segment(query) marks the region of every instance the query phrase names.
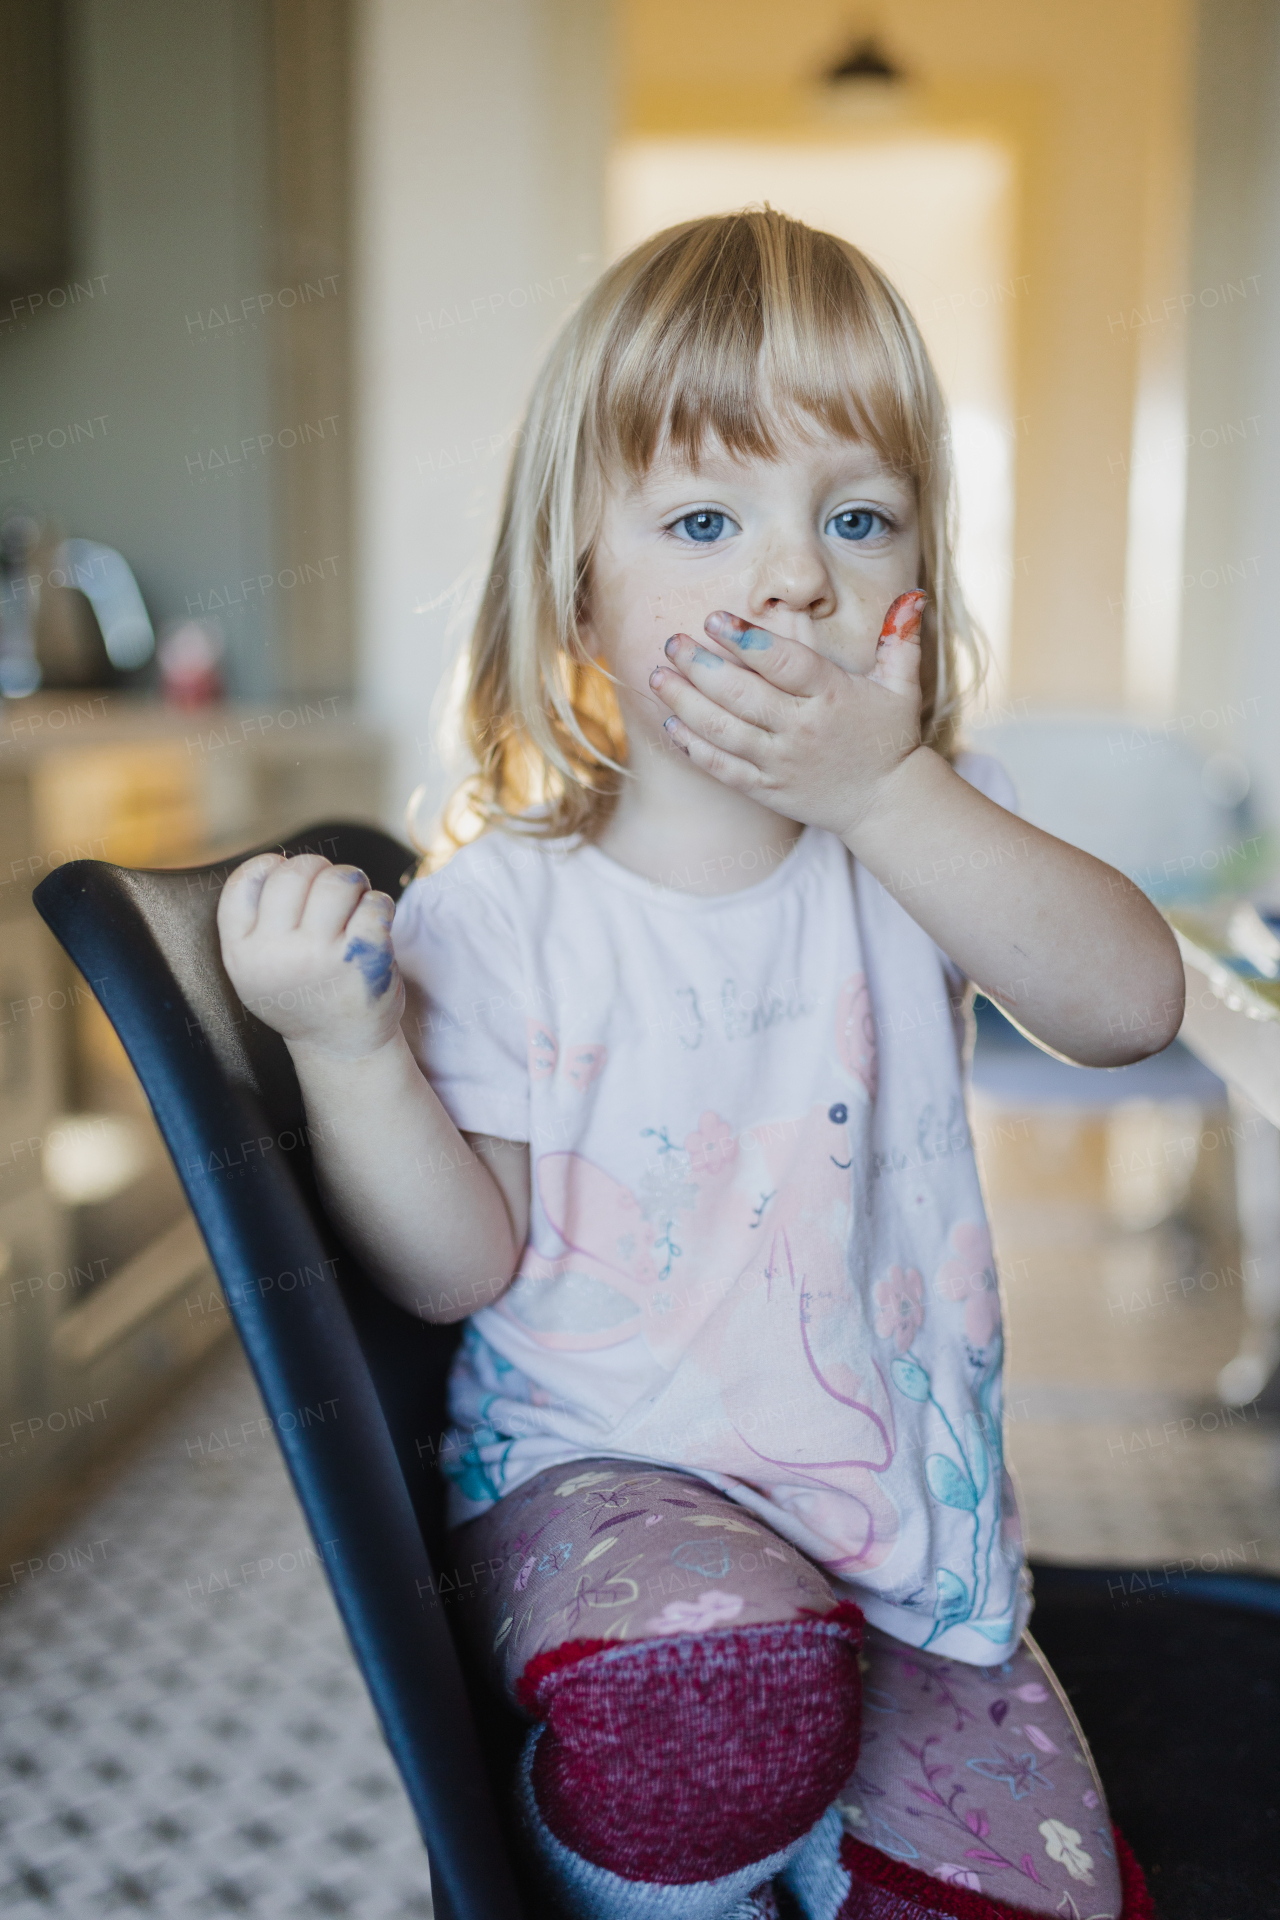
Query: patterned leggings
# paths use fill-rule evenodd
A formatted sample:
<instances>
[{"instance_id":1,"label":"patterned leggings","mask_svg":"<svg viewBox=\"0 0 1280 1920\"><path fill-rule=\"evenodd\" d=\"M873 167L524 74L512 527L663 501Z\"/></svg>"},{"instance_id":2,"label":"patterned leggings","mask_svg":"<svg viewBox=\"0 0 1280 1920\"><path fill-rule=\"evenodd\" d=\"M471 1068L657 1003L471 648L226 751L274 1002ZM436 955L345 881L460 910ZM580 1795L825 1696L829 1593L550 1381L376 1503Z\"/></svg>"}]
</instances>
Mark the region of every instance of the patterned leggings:
<instances>
[{"instance_id":1,"label":"patterned leggings","mask_svg":"<svg viewBox=\"0 0 1280 1920\"><path fill-rule=\"evenodd\" d=\"M599 1920L653 1915L692 1920L801 1911L810 1920L1036 1914L1079 1920L1124 1920L1149 1911L1135 1869L1116 1853L1100 1780L1064 1693L1029 1636L1003 1665L985 1670L910 1648L869 1626L792 1545L704 1482L674 1470L600 1459L548 1470L454 1533L465 1634L507 1700L533 1722L520 1771L521 1816L532 1854L563 1912Z\"/></svg>"}]
</instances>

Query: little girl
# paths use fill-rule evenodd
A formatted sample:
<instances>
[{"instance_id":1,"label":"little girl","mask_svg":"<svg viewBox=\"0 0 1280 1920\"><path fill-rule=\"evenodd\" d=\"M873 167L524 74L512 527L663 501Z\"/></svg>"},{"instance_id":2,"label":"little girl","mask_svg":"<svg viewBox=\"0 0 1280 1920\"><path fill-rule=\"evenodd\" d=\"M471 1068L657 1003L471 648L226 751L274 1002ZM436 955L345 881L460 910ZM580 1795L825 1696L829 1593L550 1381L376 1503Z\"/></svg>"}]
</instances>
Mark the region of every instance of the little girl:
<instances>
[{"instance_id":1,"label":"little girl","mask_svg":"<svg viewBox=\"0 0 1280 1920\"><path fill-rule=\"evenodd\" d=\"M1174 940L1146 898L1107 866L1022 822L1000 766L956 747L963 670L976 655L949 548L946 416L914 320L882 274L852 246L767 209L695 221L655 236L608 271L562 332L539 379L517 453L471 652L466 715L478 769L448 817L452 858L411 883L396 909L355 870L264 854L232 875L219 914L226 968L248 1005L267 1002L296 1064L334 1221L391 1297L433 1321L468 1320L452 1379L448 1474L470 1636L508 1700L531 1722L518 1788L524 1833L558 1909L586 1917L1067 1915L1112 1920L1151 1912L1064 1694L1026 1632L1032 1602L1001 1439L1001 1307L964 1100L965 995L972 981L1044 1048L1085 1066L1118 1066L1169 1043L1182 1019L1182 970Z\"/></svg>"}]
</instances>

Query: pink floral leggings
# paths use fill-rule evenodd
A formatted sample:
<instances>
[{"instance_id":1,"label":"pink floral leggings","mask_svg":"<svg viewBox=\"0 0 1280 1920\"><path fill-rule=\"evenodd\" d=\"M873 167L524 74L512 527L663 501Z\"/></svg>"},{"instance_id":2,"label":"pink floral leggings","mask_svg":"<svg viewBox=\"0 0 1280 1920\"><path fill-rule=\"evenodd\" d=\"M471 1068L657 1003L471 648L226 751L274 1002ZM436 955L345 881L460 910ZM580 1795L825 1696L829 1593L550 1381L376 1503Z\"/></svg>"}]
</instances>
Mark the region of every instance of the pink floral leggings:
<instances>
[{"instance_id":1,"label":"pink floral leggings","mask_svg":"<svg viewBox=\"0 0 1280 1920\"><path fill-rule=\"evenodd\" d=\"M1126 1913L1105 1798L1086 1743L1060 1685L1028 1635L1007 1662L985 1669L910 1648L861 1622L813 1564L749 1513L694 1476L604 1458L548 1470L452 1535L465 1632L507 1700L533 1721L524 1776L526 1824L566 1912L597 1916L768 1914L778 1880L812 1920L859 1914L942 1912L927 1905L859 1905L849 1879L857 1842L946 1888L984 1896L991 1910L1112 1920Z\"/></svg>"}]
</instances>

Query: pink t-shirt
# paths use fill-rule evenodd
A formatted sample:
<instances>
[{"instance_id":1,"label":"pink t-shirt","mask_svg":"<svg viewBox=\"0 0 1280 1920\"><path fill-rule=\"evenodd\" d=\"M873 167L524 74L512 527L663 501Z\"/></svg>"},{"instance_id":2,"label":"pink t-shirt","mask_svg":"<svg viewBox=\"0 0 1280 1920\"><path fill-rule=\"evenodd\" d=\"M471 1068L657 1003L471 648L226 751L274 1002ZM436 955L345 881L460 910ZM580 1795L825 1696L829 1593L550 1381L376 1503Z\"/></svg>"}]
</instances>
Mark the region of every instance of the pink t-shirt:
<instances>
[{"instance_id":1,"label":"pink t-shirt","mask_svg":"<svg viewBox=\"0 0 1280 1920\"><path fill-rule=\"evenodd\" d=\"M530 1143L532 1222L516 1278L499 1302L471 1316L450 1381L452 1433L444 1458L454 1523L470 1518L544 1468L602 1455L674 1465L716 1485L806 1552L889 1634L982 1665L998 1663L1016 1643L1031 1611L1013 1489L1002 1459L1001 1301L965 1107L963 978L934 942L831 833L809 826L789 853L761 846L752 885L711 898L644 880L591 847L491 831L404 892L393 928L399 964L426 996L427 1014L414 1042L421 1065L458 1128ZM1016 805L1006 774L986 755L960 754L956 771L1004 807ZM905 874L896 884L904 898L932 876Z\"/></svg>"}]
</instances>

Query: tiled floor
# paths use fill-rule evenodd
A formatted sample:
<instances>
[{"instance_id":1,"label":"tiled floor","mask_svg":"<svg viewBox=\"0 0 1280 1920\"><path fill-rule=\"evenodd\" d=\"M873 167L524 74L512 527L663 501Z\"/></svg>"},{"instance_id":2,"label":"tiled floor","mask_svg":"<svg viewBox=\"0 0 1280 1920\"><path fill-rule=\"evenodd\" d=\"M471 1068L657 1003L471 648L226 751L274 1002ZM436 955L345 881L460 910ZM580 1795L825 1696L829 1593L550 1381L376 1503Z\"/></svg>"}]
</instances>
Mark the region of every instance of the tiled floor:
<instances>
[{"instance_id":1,"label":"tiled floor","mask_svg":"<svg viewBox=\"0 0 1280 1920\"><path fill-rule=\"evenodd\" d=\"M981 1143L993 1234L1006 1297L1008 1352L1006 1380L1007 1438L1031 1554L1056 1561L1152 1567L1191 1560L1202 1571L1280 1569L1280 1427L1257 1407L1227 1408L1216 1395L1216 1374L1236 1349L1242 1317L1241 1257L1234 1230L1229 1156L1206 1144L1191 1163L1178 1149L1188 1136L1184 1116L1135 1111L1103 1118L1048 1111L999 1117L976 1101L974 1131ZM1140 1162L1171 1171L1180 1191L1136 1193L1117 1184L1116 1171ZM1173 1216L1147 1226L1143 1219L1173 1200ZM1215 1141L1211 1125L1194 1130L1196 1140Z\"/></svg>"},{"instance_id":2,"label":"tiled floor","mask_svg":"<svg viewBox=\"0 0 1280 1920\"><path fill-rule=\"evenodd\" d=\"M0 1912L14 1917L57 1914L85 1920L111 1915L303 1917L402 1920L431 1915L425 1857L274 1443L257 1428L262 1406L238 1349L229 1341L64 1538L41 1549L46 1566L19 1578L17 1593L0 1607ZM244 1444L210 1454L210 1440L226 1434Z\"/></svg>"},{"instance_id":3,"label":"tiled floor","mask_svg":"<svg viewBox=\"0 0 1280 1920\"><path fill-rule=\"evenodd\" d=\"M142 1912L174 1920L229 1914L399 1920L430 1913L425 1859L274 1445L256 1426L261 1407L237 1348L228 1344L140 1445L0 1609L0 1909L18 1919L52 1912L80 1920ZM1122 1114L1105 1125L1047 1112L1011 1117L974 1110L1009 1310L1008 1437L1032 1552L1055 1560L1280 1570L1280 1438L1256 1409L1229 1412L1214 1399L1215 1374L1234 1349L1240 1321L1239 1255L1231 1232L1229 1167L1204 1155L1188 1169L1160 1143L1173 1120ZM1116 1178L1143 1126L1156 1128L1143 1152L1176 1194ZM1173 1199L1173 1218L1145 1224Z\"/></svg>"}]
</instances>

